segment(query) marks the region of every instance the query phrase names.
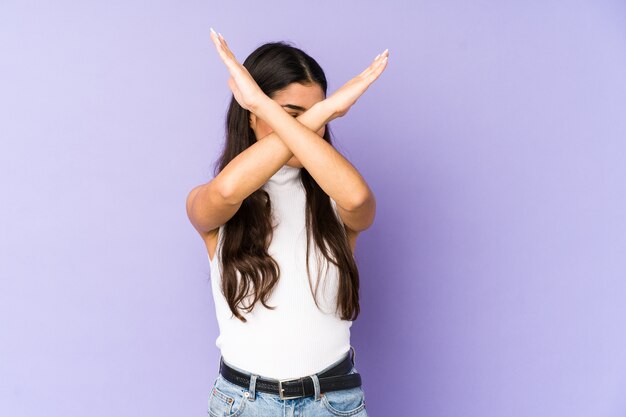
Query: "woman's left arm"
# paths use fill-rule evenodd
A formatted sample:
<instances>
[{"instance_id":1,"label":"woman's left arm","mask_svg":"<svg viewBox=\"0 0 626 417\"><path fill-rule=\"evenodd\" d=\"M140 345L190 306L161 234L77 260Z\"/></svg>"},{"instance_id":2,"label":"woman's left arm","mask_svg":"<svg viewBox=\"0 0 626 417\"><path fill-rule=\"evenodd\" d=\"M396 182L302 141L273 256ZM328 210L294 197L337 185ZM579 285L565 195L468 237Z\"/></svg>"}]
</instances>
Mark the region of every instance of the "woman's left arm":
<instances>
[{"instance_id":1,"label":"woman's left arm","mask_svg":"<svg viewBox=\"0 0 626 417\"><path fill-rule=\"evenodd\" d=\"M280 138L302 164L317 183L337 204L338 212L345 225L355 231L361 231L367 229L374 221L376 203L374 195L366 182L357 169L330 144L317 134L309 129L291 116L275 101L268 97L250 111L265 121ZM314 106L332 106L332 100L329 98L315 104ZM327 110L332 113L332 108Z\"/></svg>"}]
</instances>

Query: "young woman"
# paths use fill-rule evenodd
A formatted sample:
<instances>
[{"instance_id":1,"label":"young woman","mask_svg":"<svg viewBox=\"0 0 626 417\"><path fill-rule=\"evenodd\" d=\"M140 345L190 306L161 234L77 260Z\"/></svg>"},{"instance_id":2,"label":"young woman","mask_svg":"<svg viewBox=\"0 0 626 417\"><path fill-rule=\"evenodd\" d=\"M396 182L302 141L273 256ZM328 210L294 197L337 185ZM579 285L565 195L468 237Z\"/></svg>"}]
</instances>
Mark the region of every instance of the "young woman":
<instances>
[{"instance_id":1,"label":"young woman","mask_svg":"<svg viewBox=\"0 0 626 417\"><path fill-rule=\"evenodd\" d=\"M219 370L209 397L208 414L215 417L296 415L307 416L367 416L360 375L355 367L355 350L350 344L350 326L359 314L359 276L354 254L357 235L373 223L376 205L374 196L362 176L332 145L327 123L345 114L387 66L387 49L365 70L327 98L327 82L323 71L316 61L301 50L282 42L263 44L240 65L222 36L211 29L211 38L230 75L228 84L233 93L226 119L226 143L219 161L217 175L209 182L192 189L187 199L187 215L205 243L210 264L212 289L220 332L215 344L221 351Z\"/></svg>"}]
</instances>

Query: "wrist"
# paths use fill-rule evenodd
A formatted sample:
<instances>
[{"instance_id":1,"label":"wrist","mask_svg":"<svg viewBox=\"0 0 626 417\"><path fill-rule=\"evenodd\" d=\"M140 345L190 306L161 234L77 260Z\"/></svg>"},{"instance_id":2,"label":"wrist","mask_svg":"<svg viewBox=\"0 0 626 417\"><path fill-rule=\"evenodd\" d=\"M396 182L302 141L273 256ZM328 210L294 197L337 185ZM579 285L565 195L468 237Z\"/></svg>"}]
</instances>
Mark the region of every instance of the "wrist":
<instances>
[{"instance_id":1,"label":"wrist","mask_svg":"<svg viewBox=\"0 0 626 417\"><path fill-rule=\"evenodd\" d=\"M278 104L267 95L263 94L263 95L257 98L253 103L248 106L251 113L255 114L258 118L264 119L264 115L270 107Z\"/></svg>"},{"instance_id":2,"label":"wrist","mask_svg":"<svg viewBox=\"0 0 626 417\"><path fill-rule=\"evenodd\" d=\"M326 122L325 124L333 120L339 116L334 103L331 97L316 103L314 106L319 107L326 118Z\"/></svg>"}]
</instances>

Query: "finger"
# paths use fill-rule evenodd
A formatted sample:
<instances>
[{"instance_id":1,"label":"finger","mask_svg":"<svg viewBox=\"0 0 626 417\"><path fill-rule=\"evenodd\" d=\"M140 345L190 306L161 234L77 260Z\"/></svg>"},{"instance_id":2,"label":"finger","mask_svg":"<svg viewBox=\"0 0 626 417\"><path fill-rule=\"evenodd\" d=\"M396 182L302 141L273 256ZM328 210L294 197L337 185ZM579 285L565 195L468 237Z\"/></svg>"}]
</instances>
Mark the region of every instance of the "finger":
<instances>
[{"instance_id":1,"label":"finger","mask_svg":"<svg viewBox=\"0 0 626 417\"><path fill-rule=\"evenodd\" d=\"M221 58L225 61L228 57L224 49L223 43L222 43L217 34L217 33L212 31L211 36L211 38L215 46L217 51Z\"/></svg>"},{"instance_id":2,"label":"finger","mask_svg":"<svg viewBox=\"0 0 626 417\"><path fill-rule=\"evenodd\" d=\"M223 38L217 33L212 31L211 36L215 44L218 53L220 57L232 75L236 71L241 69L239 64L231 51L227 47Z\"/></svg>"},{"instance_id":3,"label":"finger","mask_svg":"<svg viewBox=\"0 0 626 417\"><path fill-rule=\"evenodd\" d=\"M222 44L220 44L218 39L216 46L217 51L219 55L222 60L227 66L231 66L231 59L229 55L227 54L223 48Z\"/></svg>"},{"instance_id":4,"label":"finger","mask_svg":"<svg viewBox=\"0 0 626 417\"><path fill-rule=\"evenodd\" d=\"M217 50L219 51L220 47L221 49L220 41L216 33L215 32L211 32L210 37Z\"/></svg>"},{"instance_id":5,"label":"finger","mask_svg":"<svg viewBox=\"0 0 626 417\"><path fill-rule=\"evenodd\" d=\"M222 36L211 28L211 38L213 41L220 56L224 57L224 55L233 59L234 59L234 54L231 52Z\"/></svg>"},{"instance_id":6,"label":"finger","mask_svg":"<svg viewBox=\"0 0 626 417\"><path fill-rule=\"evenodd\" d=\"M379 63L376 68L366 75L365 77L370 83L377 79L384 70L386 68L388 61L388 57L384 57L386 58L381 59Z\"/></svg>"},{"instance_id":7,"label":"finger","mask_svg":"<svg viewBox=\"0 0 626 417\"><path fill-rule=\"evenodd\" d=\"M379 64L377 63L380 61L378 61L374 63L360 74L359 77L362 78L367 78L375 71Z\"/></svg>"},{"instance_id":8,"label":"finger","mask_svg":"<svg viewBox=\"0 0 626 417\"><path fill-rule=\"evenodd\" d=\"M222 33L218 33L218 37L221 42L222 46L225 51L234 61L238 62L234 54L230 49L227 43L227 42L221 34Z\"/></svg>"},{"instance_id":9,"label":"finger","mask_svg":"<svg viewBox=\"0 0 626 417\"><path fill-rule=\"evenodd\" d=\"M376 57L372 63L359 74L359 76L363 76L364 75L372 69L375 65L378 60L380 55Z\"/></svg>"},{"instance_id":10,"label":"finger","mask_svg":"<svg viewBox=\"0 0 626 417\"><path fill-rule=\"evenodd\" d=\"M359 78L364 81L368 86L375 81L383 71L387 64L388 59L386 57L379 60L375 68L372 69Z\"/></svg>"},{"instance_id":11,"label":"finger","mask_svg":"<svg viewBox=\"0 0 626 417\"><path fill-rule=\"evenodd\" d=\"M384 69L388 60L389 53L387 48L383 53L377 56L373 64L364 71L361 76L363 78L368 78L373 75L377 75L381 73L377 70Z\"/></svg>"},{"instance_id":12,"label":"finger","mask_svg":"<svg viewBox=\"0 0 626 417\"><path fill-rule=\"evenodd\" d=\"M382 60L389 55L388 49L384 50L381 54L377 55L373 61L363 72L358 75L364 77L369 76L369 72L376 69Z\"/></svg>"}]
</instances>

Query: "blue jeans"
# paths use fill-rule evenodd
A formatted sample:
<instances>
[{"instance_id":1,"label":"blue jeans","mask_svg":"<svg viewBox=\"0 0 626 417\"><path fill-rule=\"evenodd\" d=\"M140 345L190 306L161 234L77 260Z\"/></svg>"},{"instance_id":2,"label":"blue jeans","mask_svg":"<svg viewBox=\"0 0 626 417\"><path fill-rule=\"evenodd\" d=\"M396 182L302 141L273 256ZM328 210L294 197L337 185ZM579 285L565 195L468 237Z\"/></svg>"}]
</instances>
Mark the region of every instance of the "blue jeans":
<instances>
[{"instance_id":1,"label":"blue jeans","mask_svg":"<svg viewBox=\"0 0 626 417\"><path fill-rule=\"evenodd\" d=\"M326 417L339 416L368 417L366 409L364 392L361 387L319 393L319 381L316 375L311 375L314 383L316 395L312 396L288 399L282 400L279 395L255 390L255 383L258 376L249 373L226 362L231 367L248 375L251 379L249 387L245 388L226 380L220 373L215 380L208 401L208 415L212 417L291 417L295 416L310 417ZM319 372L323 372L340 362L340 360ZM353 366L349 374L358 373L357 369Z\"/></svg>"}]
</instances>

